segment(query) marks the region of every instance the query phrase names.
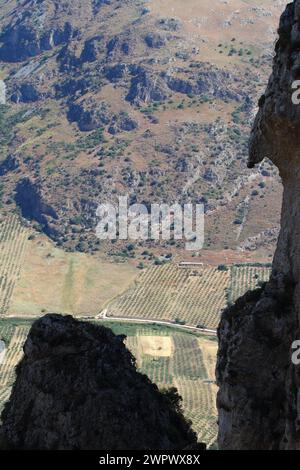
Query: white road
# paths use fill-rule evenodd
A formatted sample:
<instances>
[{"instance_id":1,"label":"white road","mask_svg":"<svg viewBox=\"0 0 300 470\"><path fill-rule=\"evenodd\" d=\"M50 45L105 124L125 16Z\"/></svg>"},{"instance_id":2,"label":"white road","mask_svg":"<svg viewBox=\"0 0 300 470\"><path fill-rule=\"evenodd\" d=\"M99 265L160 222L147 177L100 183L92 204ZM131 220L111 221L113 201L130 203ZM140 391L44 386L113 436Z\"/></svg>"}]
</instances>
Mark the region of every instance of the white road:
<instances>
[{"instance_id":1,"label":"white road","mask_svg":"<svg viewBox=\"0 0 300 470\"><path fill-rule=\"evenodd\" d=\"M173 322L156 320L144 319L132 317L128 318L129 317L107 317L107 309L105 309L95 318L99 319L108 320L122 322L136 323L149 324L155 324L173 327L186 330L190 330L199 332L210 335L217 336L217 330L204 328L199 328L194 326L186 325L181 325Z\"/></svg>"}]
</instances>

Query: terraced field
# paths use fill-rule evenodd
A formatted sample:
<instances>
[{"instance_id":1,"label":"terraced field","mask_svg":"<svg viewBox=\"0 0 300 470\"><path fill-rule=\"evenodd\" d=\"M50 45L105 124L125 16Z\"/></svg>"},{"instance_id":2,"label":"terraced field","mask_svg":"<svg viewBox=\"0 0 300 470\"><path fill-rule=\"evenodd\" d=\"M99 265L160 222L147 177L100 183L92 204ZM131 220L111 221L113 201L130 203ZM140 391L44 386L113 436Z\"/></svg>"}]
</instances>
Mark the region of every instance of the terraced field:
<instances>
[{"instance_id":1,"label":"terraced field","mask_svg":"<svg viewBox=\"0 0 300 470\"><path fill-rule=\"evenodd\" d=\"M16 283L19 279L28 239L29 230L21 225L17 217L17 216L12 215L0 222L0 314L4 314L8 311Z\"/></svg>"},{"instance_id":2,"label":"terraced field","mask_svg":"<svg viewBox=\"0 0 300 470\"><path fill-rule=\"evenodd\" d=\"M187 267L182 268L175 264L170 264L158 267L154 266L145 270L130 289L110 303L106 311L107 317L166 321L184 323L188 325L214 329L218 327L222 310L228 305L244 294L248 289L254 289L270 278L271 267L262 265L238 265L219 268L207 266Z\"/></svg>"}]
</instances>

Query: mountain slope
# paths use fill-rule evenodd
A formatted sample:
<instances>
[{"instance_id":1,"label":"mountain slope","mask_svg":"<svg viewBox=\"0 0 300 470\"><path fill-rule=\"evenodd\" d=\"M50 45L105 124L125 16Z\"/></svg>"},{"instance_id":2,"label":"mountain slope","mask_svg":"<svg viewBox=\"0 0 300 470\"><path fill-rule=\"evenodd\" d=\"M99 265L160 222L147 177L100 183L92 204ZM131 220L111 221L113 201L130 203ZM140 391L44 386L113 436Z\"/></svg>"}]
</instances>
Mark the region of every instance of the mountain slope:
<instances>
[{"instance_id":1,"label":"mountain slope","mask_svg":"<svg viewBox=\"0 0 300 470\"><path fill-rule=\"evenodd\" d=\"M248 131L271 65L271 49L282 1L263 1L252 4L237 0L228 2L187 0L182 7L182 1L96 0L59 2L51 0L37 1L0 1L2 15L0 22L0 75L6 86L7 103L0 108L1 127L0 134L1 156L0 168L2 203L8 212L16 202L24 216L39 223L44 231L67 249L89 251L100 248L94 233L96 221L95 211L99 202L115 202L119 194L128 194L131 202L150 203L157 202L203 202L206 210L206 247L215 249L245 247L263 254L272 253L274 233L278 225L281 188L276 170L266 161L251 175L244 176ZM120 243L110 247L104 244L101 248L104 252L118 252Z\"/></svg>"}]
</instances>

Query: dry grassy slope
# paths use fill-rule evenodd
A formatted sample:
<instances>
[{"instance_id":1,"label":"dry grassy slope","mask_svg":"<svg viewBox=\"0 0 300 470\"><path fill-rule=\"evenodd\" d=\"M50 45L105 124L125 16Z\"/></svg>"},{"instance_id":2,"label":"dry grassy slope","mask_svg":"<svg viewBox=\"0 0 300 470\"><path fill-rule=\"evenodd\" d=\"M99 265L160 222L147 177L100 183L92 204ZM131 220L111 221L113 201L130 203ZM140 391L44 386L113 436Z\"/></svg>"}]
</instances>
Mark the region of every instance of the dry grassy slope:
<instances>
[{"instance_id":1,"label":"dry grassy slope","mask_svg":"<svg viewBox=\"0 0 300 470\"><path fill-rule=\"evenodd\" d=\"M56 247L46 236L33 232L20 224L16 216L0 219L0 316L21 317L31 317L39 316L45 313L58 312L64 314L71 313L77 316L95 316L115 297L130 287L130 285L138 275L138 271L132 263L115 263L106 261L97 254L92 255L84 253L67 253L63 250Z\"/></svg>"},{"instance_id":2,"label":"dry grassy slope","mask_svg":"<svg viewBox=\"0 0 300 470\"><path fill-rule=\"evenodd\" d=\"M178 18L184 22L185 27L196 42L203 37L212 43L221 39L231 41L233 31L236 37L249 42L259 48L270 41L270 34L273 34L276 28L274 20L280 14L280 10L286 4L285 0L254 0L250 1L244 0L217 1L203 0L200 6L198 0L187 0L183 2L180 0L157 0L148 2L154 15L159 15L163 17L172 16ZM253 34L253 26L255 29L255 34Z\"/></svg>"},{"instance_id":3,"label":"dry grassy slope","mask_svg":"<svg viewBox=\"0 0 300 470\"><path fill-rule=\"evenodd\" d=\"M129 263L123 264L117 264L104 261L97 256L92 256L82 253L66 253L62 250L55 248L44 236L38 236L33 240L28 241L26 255L23 261L21 273L14 290L6 316L29 317L39 316L51 312L59 312L63 314L73 314L77 316L95 316L105 307L106 303L129 287L137 275L137 269Z\"/></svg>"},{"instance_id":4,"label":"dry grassy slope","mask_svg":"<svg viewBox=\"0 0 300 470\"><path fill-rule=\"evenodd\" d=\"M1 18L0 74L7 86L7 107L1 109L2 122L0 139L2 160L2 200L5 210L10 210L16 185L25 175L42 186L41 198L57 212L57 220L46 214L33 214L59 244L83 251L98 249L93 231L96 201L115 199L118 194L128 194L139 201L205 201L207 213L206 244L208 249L236 248L245 244L245 239L277 227L281 194L277 174L267 162L252 174L245 167L249 126L255 112L257 99L264 88L271 65L270 57L276 35L275 30L284 1L220 1L172 0L98 2L93 0L58 3L51 0L45 0L33 8L32 0L23 5L14 1L0 2ZM257 248L263 258L273 251L267 235ZM115 252L121 250L118 244L112 247L103 245L101 250ZM11 167L5 160L10 153L18 162ZM18 31L19 42L14 45L9 35Z\"/></svg>"}]
</instances>

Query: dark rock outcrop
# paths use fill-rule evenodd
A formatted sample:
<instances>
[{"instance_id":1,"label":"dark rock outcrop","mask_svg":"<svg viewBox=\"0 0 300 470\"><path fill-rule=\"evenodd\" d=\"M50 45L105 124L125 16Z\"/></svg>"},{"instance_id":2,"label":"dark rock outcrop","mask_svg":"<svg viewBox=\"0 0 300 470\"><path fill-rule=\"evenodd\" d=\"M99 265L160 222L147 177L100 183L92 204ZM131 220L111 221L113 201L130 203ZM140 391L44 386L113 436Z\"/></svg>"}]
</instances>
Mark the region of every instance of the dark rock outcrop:
<instances>
[{"instance_id":1,"label":"dark rock outcrop","mask_svg":"<svg viewBox=\"0 0 300 470\"><path fill-rule=\"evenodd\" d=\"M3 45L0 49L0 60L8 62L19 62L38 55L43 52L49 50L58 45L67 43L71 38L73 34L73 29L70 23L66 22L62 28L57 28L53 30L40 31L39 28L34 28L34 23L28 23L28 15L30 18L31 12L15 24L9 24L0 36L0 41Z\"/></svg>"},{"instance_id":2,"label":"dark rock outcrop","mask_svg":"<svg viewBox=\"0 0 300 470\"><path fill-rule=\"evenodd\" d=\"M227 86L234 78L227 72L225 72L214 67L209 67L204 63L202 69L197 76L197 80L189 80L180 78L163 72L162 76L168 86L172 91L184 94L204 95L208 94L216 98L224 100L229 100L240 101L246 98L246 94L244 95L242 90L237 87L235 88Z\"/></svg>"},{"instance_id":3,"label":"dark rock outcrop","mask_svg":"<svg viewBox=\"0 0 300 470\"><path fill-rule=\"evenodd\" d=\"M122 63L118 63L118 64L112 66L106 67L104 72L105 76L110 82L114 82L123 78L129 70L130 69L126 64Z\"/></svg>"},{"instance_id":4,"label":"dark rock outcrop","mask_svg":"<svg viewBox=\"0 0 300 470\"><path fill-rule=\"evenodd\" d=\"M113 135L114 135L121 131L125 131L129 132L137 128L138 126L138 122L126 113L122 112L118 115L113 117L111 124L108 129L108 132Z\"/></svg>"},{"instance_id":5,"label":"dark rock outcrop","mask_svg":"<svg viewBox=\"0 0 300 470\"><path fill-rule=\"evenodd\" d=\"M61 83L56 84L55 87L55 93L57 98L67 97L71 97L77 95L77 94L82 95L87 91L90 85L90 83L89 79L85 78L81 78L79 79L69 79Z\"/></svg>"},{"instance_id":6,"label":"dark rock outcrop","mask_svg":"<svg viewBox=\"0 0 300 470\"><path fill-rule=\"evenodd\" d=\"M20 161L19 160L15 155L10 154L1 162L0 167L0 176L3 176L8 173L14 171L18 169L20 165Z\"/></svg>"},{"instance_id":7,"label":"dark rock outcrop","mask_svg":"<svg viewBox=\"0 0 300 470\"><path fill-rule=\"evenodd\" d=\"M100 51L102 53L104 48L102 44L103 37L101 36L96 36L92 38L87 40L84 45L80 58L80 60L82 64L88 62L94 62L98 59Z\"/></svg>"},{"instance_id":8,"label":"dark rock outcrop","mask_svg":"<svg viewBox=\"0 0 300 470\"><path fill-rule=\"evenodd\" d=\"M24 178L17 184L16 191L16 197L15 195L16 202L20 208L23 217L37 222L42 225L43 229L47 235L55 237L57 234L53 224L58 218L58 216L54 208L45 201L41 185L32 181L28 178Z\"/></svg>"},{"instance_id":9,"label":"dark rock outcrop","mask_svg":"<svg viewBox=\"0 0 300 470\"><path fill-rule=\"evenodd\" d=\"M39 100L41 96L40 92L38 90L34 84L30 83L23 83L16 87L11 97L11 100L16 103L22 102L25 103L35 102Z\"/></svg>"},{"instance_id":10,"label":"dark rock outcrop","mask_svg":"<svg viewBox=\"0 0 300 470\"><path fill-rule=\"evenodd\" d=\"M158 49L166 45L167 39L166 37L158 33L148 33L145 37L145 41L148 47L152 48L156 48Z\"/></svg>"},{"instance_id":11,"label":"dark rock outcrop","mask_svg":"<svg viewBox=\"0 0 300 470\"><path fill-rule=\"evenodd\" d=\"M107 55L108 59L120 60L121 57L125 55L126 56L133 52L138 40L135 33L134 29L130 29L123 32L118 36L115 36L107 42L106 47Z\"/></svg>"},{"instance_id":12,"label":"dark rock outcrop","mask_svg":"<svg viewBox=\"0 0 300 470\"><path fill-rule=\"evenodd\" d=\"M161 28L162 29L169 31L177 31L181 29L182 25L180 21L180 20L173 18L162 18L157 21L157 26Z\"/></svg>"},{"instance_id":13,"label":"dark rock outcrop","mask_svg":"<svg viewBox=\"0 0 300 470\"><path fill-rule=\"evenodd\" d=\"M142 105L146 103L150 103L155 101L160 102L164 101L168 96L168 88L164 80L160 77L156 75L145 69L140 68L137 74L132 78L131 83L130 89L126 97L126 100L134 104L138 105Z\"/></svg>"},{"instance_id":14,"label":"dark rock outcrop","mask_svg":"<svg viewBox=\"0 0 300 470\"><path fill-rule=\"evenodd\" d=\"M225 101L232 100L239 102L249 100L247 93L242 90L238 83L234 88L231 84L235 81L232 75L206 63L201 64L201 69L196 78L182 78L168 72L155 73L148 68L132 64L119 63L105 68L105 76L109 81L114 82L126 78L127 75L132 76L129 91L125 99L133 104L141 106L146 103L163 102L169 97L171 92L180 93L189 95L208 96L221 99Z\"/></svg>"},{"instance_id":15,"label":"dark rock outcrop","mask_svg":"<svg viewBox=\"0 0 300 470\"><path fill-rule=\"evenodd\" d=\"M272 75L265 94L259 101L259 111L251 134L249 166L251 168L268 156L279 169L284 187L281 228L270 282L260 291L249 293L223 314L219 330L219 348L217 370L217 380L220 388L218 396L219 424L219 444L221 449L300 449L300 368L292 362L293 342L300 339L300 245L299 241L300 227L300 210L299 198L300 176L299 172L300 164L299 152L300 144L300 106L293 103L293 81L298 77L300 60L300 0L296 0L289 4L281 18Z\"/></svg>"},{"instance_id":16,"label":"dark rock outcrop","mask_svg":"<svg viewBox=\"0 0 300 470\"><path fill-rule=\"evenodd\" d=\"M57 56L57 61L59 65L59 71L62 73L72 74L72 72L76 71L78 67L80 67L82 63L80 57L77 57L74 52L74 45L70 46L70 47L67 45L62 48Z\"/></svg>"},{"instance_id":17,"label":"dark rock outcrop","mask_svg":"<svg viewBox=\"0 0 300 470\"><path fill-rule=\"evenodd\" d=\"M206 168L203 175L203 179L209 182L212 182L217 181L218 178L216 174L213 170L213 169L209 167L210 168Z\"/></svg>"},{"instance_id":18,"label":"dark rock outcrop","mask_svg":"<svg viewBox=\"0 0 300 470\"><path fill-rule=\"evenodd\" d=\"M78 321L69 316L48 315L33 324L24 347L24 357L17 368L17 376L11 397L2 414L3 423L0 432L0 446L10 449L126 450L139 449L175 450L204 448L196 442L196 436L182 415L176 402L172 401L169 394L162 394L146 376L137 372L134 359L123 343L124 336L115 336L109 329L89 323Z\"/></svg>"},{"instance_id":19,"label":"dark rock outcrop","mask_svg":"<svg viewBox=\"0 0 300 470\"><path fill-rule=\"evenodd\" d=\"M100 11L101 7L105 5L110 5L112 2L112 0L92 0L93 9L93 13L96 14Z\"/></svg>"},{"instance_id":20,"label":"dark rock outcrop","mask_svg":"<svg viewBox=\"0 0 300 470\"><path fill-rule=\"evenodd\" d=\"M70 122L76 122L80 130L86 132L105 127L107 127L108 132L112 134L116 134L121 131L132 131L138 127L138 122L125 112L123 111L115 115L110 111L110 108L106 102L99 102L92 98L80 100L69 103L69 109L67 117ZM57 88L57 92L61 95L66 95L68 92L70 96L75 94L84 92L84 88L86 83L85 79L81 80L71 80ZM107 68L105 72L108 78L112 81L126 73L128 67L123 64L120 64L116 66Z\"/></svg>"},{"instance_id":21,"label":"dark rock outcrop","mask_svg":"<svg viewBox=\"0 0 300 470\"><path fill-rule=\"evenodd\" d=\"M279 449L284 438L286 419L287 406L286 385L287 371L291 362L290 348L297 328L297 321L293 314L292 300L294 285L287 282L279 289L277 285L271 283L264 288L247 294L237 301L235 305L224 312L218 333L220 346L218 354L217 379L220 389L218 396L219 422L219 445L221 449L246 450L274 450Z\"/></svg>"},{"instance_id":22,"label":"dark rock outcrop","mask_svg":"<svg viewBox=\"0 0 300 470\"><path fill-rule=\"evenodd\" d=\"M71 103L69 107L68 118L70 122L77 122L79 129L86 132L91 131L109 124L111 120L111 116L107 108L107 106L104 102L100 103L95 102L92 98L88 100L80 103Z\"/></svg>"}]
</instances>

